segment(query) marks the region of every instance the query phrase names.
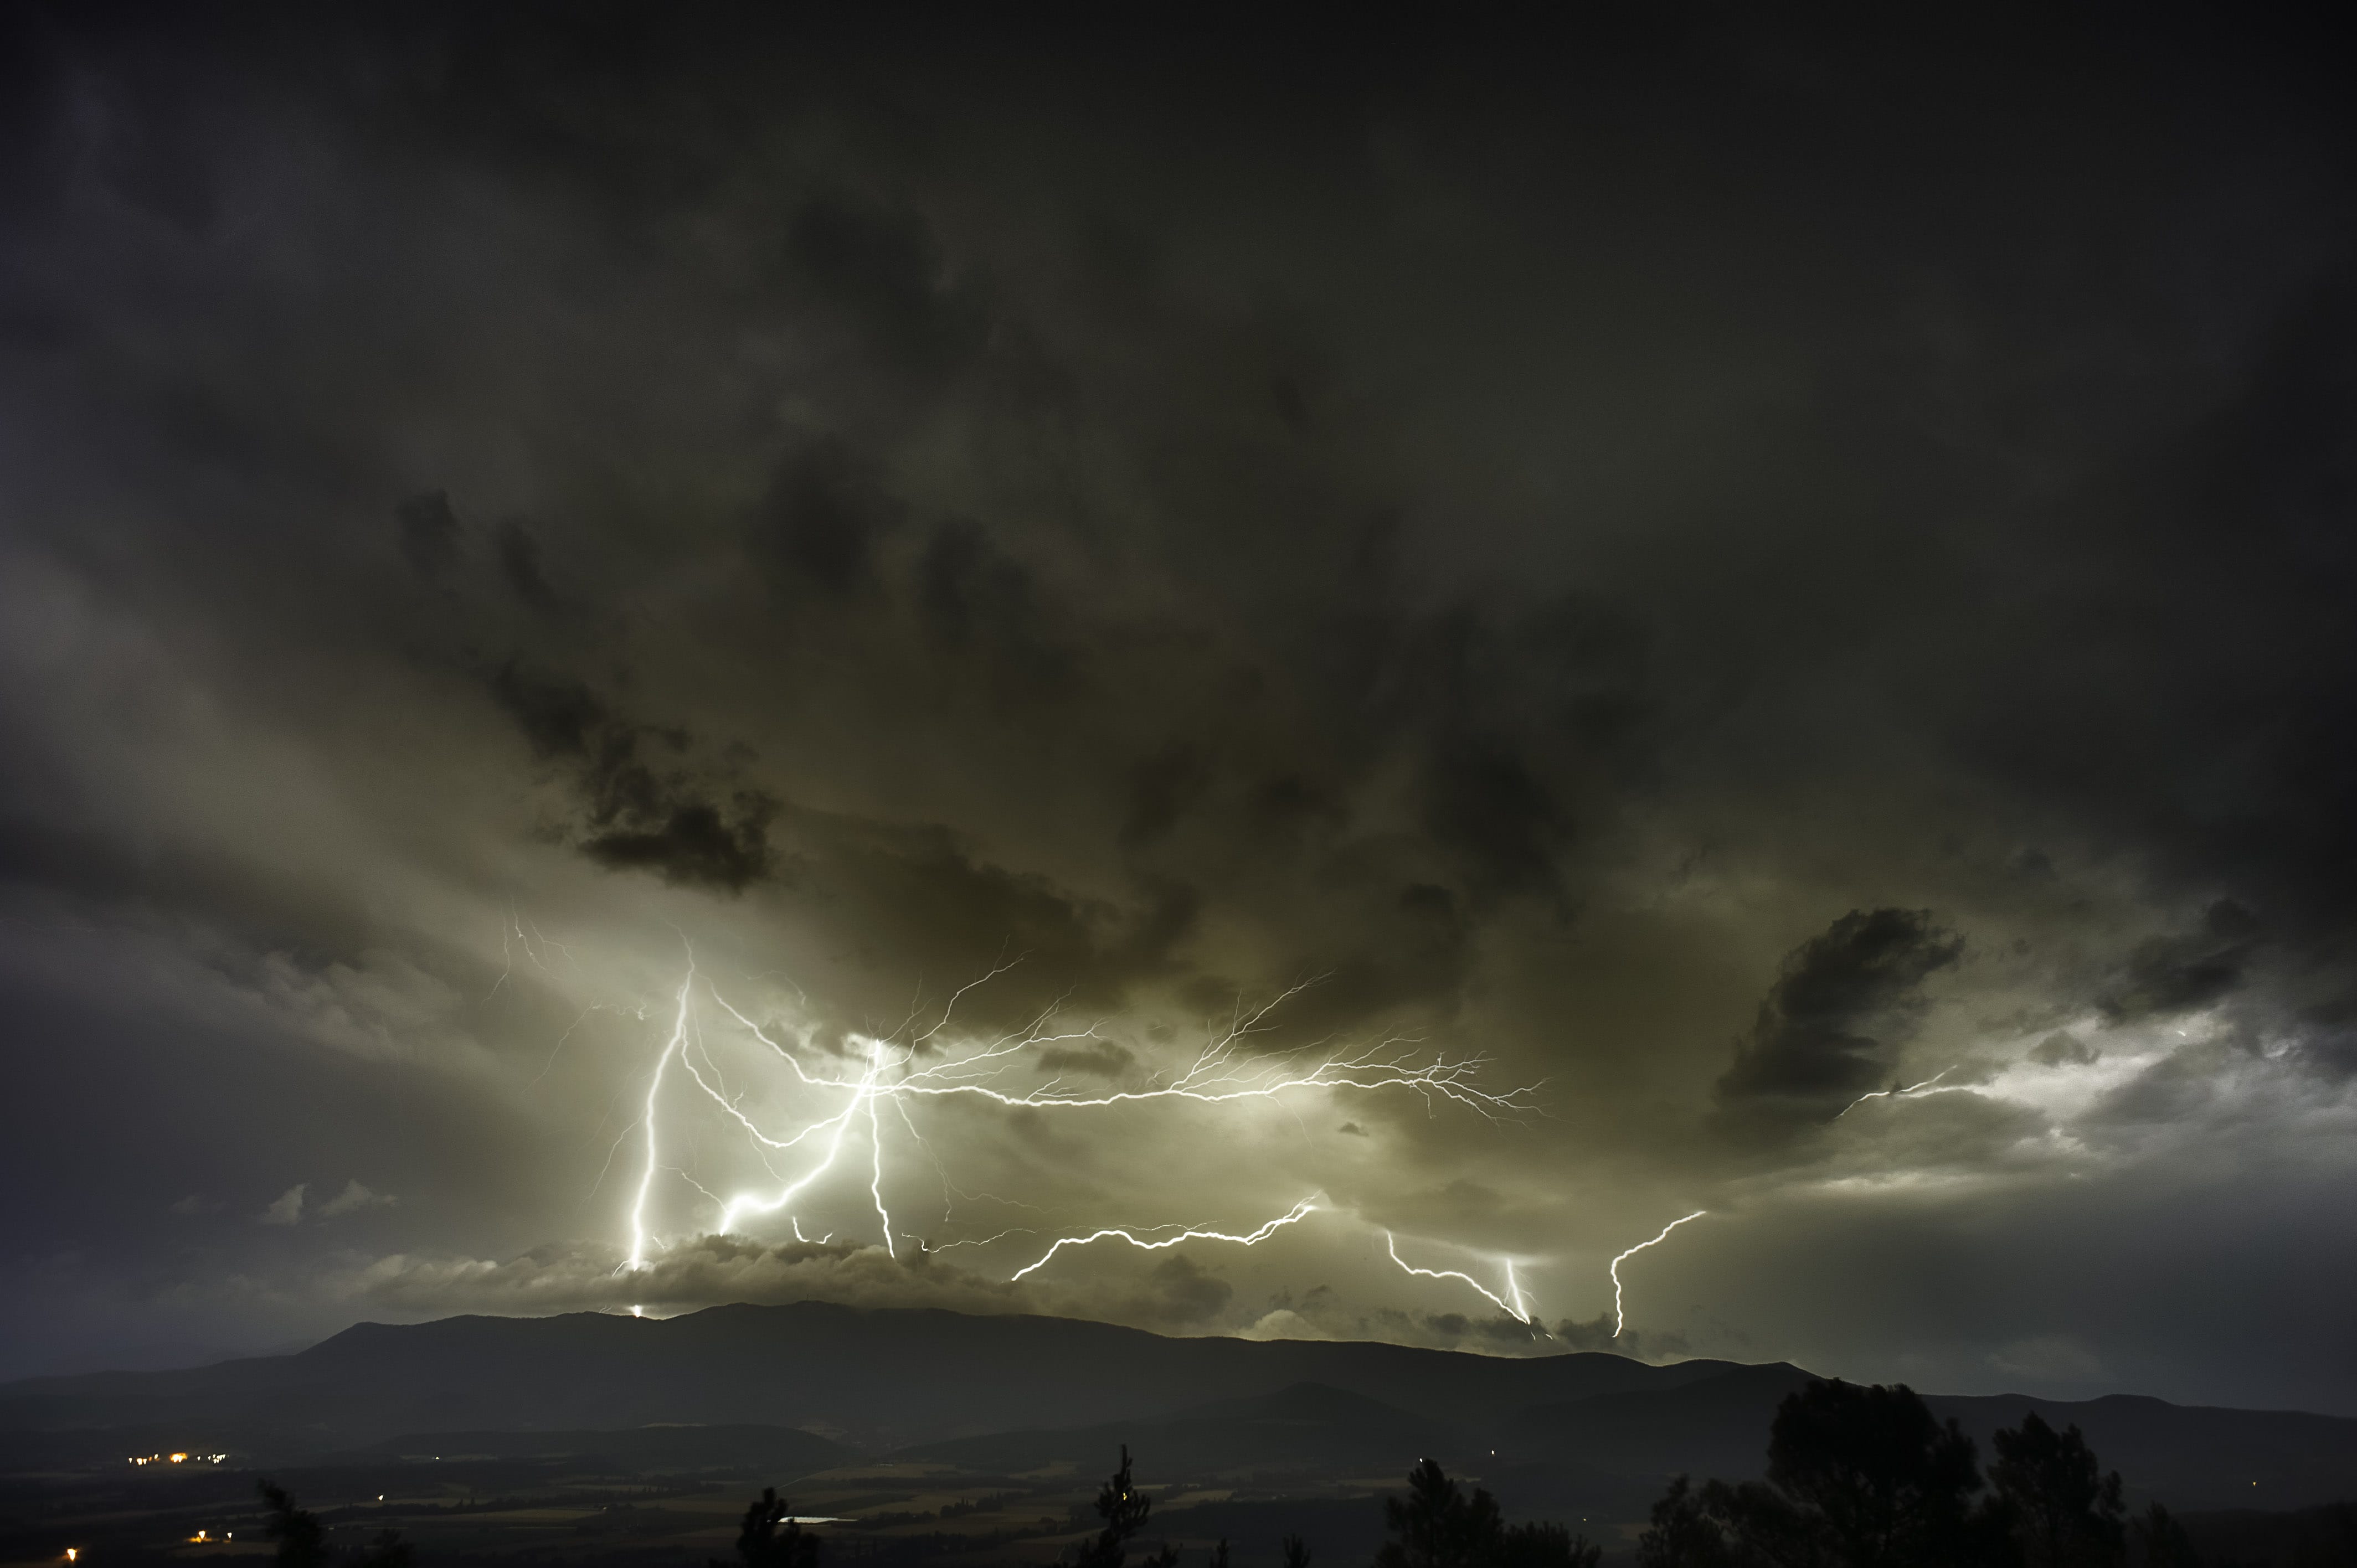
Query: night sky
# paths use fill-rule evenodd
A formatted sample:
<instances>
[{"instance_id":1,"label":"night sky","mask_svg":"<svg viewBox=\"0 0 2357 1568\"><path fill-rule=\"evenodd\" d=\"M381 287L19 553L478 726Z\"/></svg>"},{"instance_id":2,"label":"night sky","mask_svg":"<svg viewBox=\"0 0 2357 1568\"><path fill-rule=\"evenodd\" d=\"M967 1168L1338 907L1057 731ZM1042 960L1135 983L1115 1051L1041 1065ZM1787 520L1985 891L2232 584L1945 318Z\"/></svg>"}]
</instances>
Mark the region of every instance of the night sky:
<instances>
[{"instance_id":1,"label":"night sky","mask_svg":"<svg viewBox=\"0 0 2357 1568\"><path fill-rule=\"evenodd\" d=\"M2343 55L2218 14L2135 8L2032 22L1978 8L1898 32L1650 8L1545 33L1010 26L902 12L856 28L673 7L141 13L11 6L0 48L0 1375L171 1363L304 1344L356 1321L805 1299L1084 1316L1172 1332L1773 1360L1947 1391L2115 1392L2357 1412L2357 229ZM1613 1257L1702 1210L1621 1268L1627 1327L1614 1338Z\"/></svg>"}]
</instances>

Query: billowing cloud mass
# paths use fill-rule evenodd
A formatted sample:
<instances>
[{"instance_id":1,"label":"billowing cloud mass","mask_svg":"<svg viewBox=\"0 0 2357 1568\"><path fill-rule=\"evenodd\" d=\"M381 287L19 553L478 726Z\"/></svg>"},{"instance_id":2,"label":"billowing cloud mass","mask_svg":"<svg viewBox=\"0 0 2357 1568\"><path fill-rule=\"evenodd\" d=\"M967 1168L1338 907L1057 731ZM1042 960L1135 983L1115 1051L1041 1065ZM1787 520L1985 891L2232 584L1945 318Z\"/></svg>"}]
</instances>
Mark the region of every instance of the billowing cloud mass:
<instances>
[{"instance_id":1,"label":"billowing cloud mass","mask_svg":"<svg viewBox=\"0 0 2357 1568\"><path fill-rule=\"evenodd\" d=\"M2300 40L2157 18L2139 35L1769 31L1739 12L1501 40L1059 36L493 10L135 21L63 6L12 12L0 115L0 976L8 1006L6 1374L275 1347L357 1319L821 1299L1089 1316L1171 1331L1770 1359L1952 1390L2109 1391L2357 1411L2346 1325L2357 1198L2357 319L2344 105ZM1384 1083L1441 1063L1468 1094Z\"/></svg>"}]
</instances>

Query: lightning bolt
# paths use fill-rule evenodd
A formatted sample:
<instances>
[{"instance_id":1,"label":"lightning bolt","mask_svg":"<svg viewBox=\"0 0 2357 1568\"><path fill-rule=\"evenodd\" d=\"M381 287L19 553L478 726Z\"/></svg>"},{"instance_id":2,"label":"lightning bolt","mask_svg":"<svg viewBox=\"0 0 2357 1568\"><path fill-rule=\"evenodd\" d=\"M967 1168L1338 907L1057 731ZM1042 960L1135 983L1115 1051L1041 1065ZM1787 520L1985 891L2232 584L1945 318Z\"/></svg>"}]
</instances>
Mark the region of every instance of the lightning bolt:
<instances>
[{"instance_id":1,"label":"lightning bolt","mask_svg":"<svg viewBox=\"0 0 2357 1568\"><path fill-rule=\"evenodd\" d=\"M945 1060L920 1061L938 1050L961 997L1013 965L1006 961L950 995L937 1016L910 1016L888 1036L849 1036L851 1063L827 1056L789 1030L775 1036L697 974L692 954L676 995L673 1024L649 1079L642 1116L644 1164L630 1213L629 1271L644 1270L651 1246L646 1214L662 1162L658 1122L674 1061L690 1087L737 1127L780 1185L765 1191L740 1190L718 1203L718 1233L730 1234L753 1217L781 1215L797 1240L805 1240L795 1209L800 1200L840 1165L856 1128L865 1132L869 1195L888 1255L898 1257L882 1112L888 1101L918 1147L941 1166L909 1115L912 1105L960 1097L1011 1109L1072 1114L1165 1101L1217 1106L1315 1091L1407 1090L1423 1096L1431 1111L1444 1101L1496 1121L1532 1110L1535 1086L1493 1090L1480 1084L1487 1057L1419 1058L1410 1039L1396 1036L1360 1047L1246 1056L1251 1040L1273 1028L1272 1015L1311 983L1291 986L1255 1008L1240 1007L1179 1073L1103 1092L1082 1092L1057 1079L1024 1091L1003 1086L1023 1055L1043 1047L1103 1038L1100 1025L1064 1026L1054 1004L1012 1032L955 1047ZM771 1130L748 1110L705 1050L696 1008L705 997L781 1065L800 1090L842 1101L797 1128ZM1315 1212L1318 1204L1308 1199L1256 1230L1238 1235L1202 1227L1114 1227L1060 1238L1011 1278L1025 1279L1066 1249L1114 1239L1149 1251L1202 1240L1252 1247ZM1510 1261L1503 1298L1459 1273L1433 1274L1464 1280L1520 1321L1534 1321ZM952 1187L943 1170L944 1202Z\"/></svg>"},{"instance_id":2,"label":"lightning bolt","mask_svg":"<svg viewBox=\"0 0 2357 1568\"><path fill-rule=\"evenodd\" d=\"M1518 1282L1513 1260L1510 1259L1506 1262L1507 1294L1512 1302L1515 1315L1526 1324L1535 1326L1535 1320L1528 1309Z\"/></svg>"},{"instance_id":3,"label":"lightning bolt","mask_svg":"<svg viewBox=\"0 0 2357 1568\"><path fill-rule=\"evenodd\" d=\"M888 1257L898 1259L891 1230L890 1216L886 1208L881 1189L883 1176L883 1148L875 1095L866 1095L872 1155L871 1194L877 1208Z\"/></svg>"},{"instance_id":4,"label":"lightning bolt","mask_svg":"<svg viewBox=\"0 0 2357 1568\"><path fill-rule=\"evenodd\" d=\"M647 1242L645 1209L660 1160L657 1128L657 1101L666 1070L673 1058L683 1058L688 1032L688 1015L694 965L691 955L688 972L680 987L673 1027L651 1075L643 1111L645 1165L630 1212L631 1246L627 1268L632 1273L644 1269Z\"/></svg>"},{"instance_id":5,"label":"lightning bolt","mask_svg":"<svg viewBox=\"0 0 2357 1568\"><path fill-rule=\"evenodd\" d=\"M746 1125L756 1137L777 1147L793 1147L812 1133L831 1129L833 1135L823 1156L803 1176L783 1188L774 1197L765 1198L750 1194L741 1194L728 1200L720 1216L720 1233L734 1233L738 1217L745 1213L773 1213L784 1208L831 1169L843 1145L845 1131L865 1103L881 1061L873 1055L867 1077L862 1080L853 1100L838 1116L813 1124L792 1139L780 1143L765 1138L747 1121ZM789 1214L789 1219L800 1240L798 1219Z\"/></svg>"},{"instance_id":6,"label":"lightning bolt","mask_svg":"<svg viewBox=\"0 0 2357 1568\"><path fill-rule=\"evenodd\" d=\"M1424 1269L1408 1263L1398 1255L1393 1232L1385 1230L1387 1250L1393 1262L1408 1274L1429 1278L1456 1280L1469 1285L1508 1315L1527 1325L1534 1326L1515 1280L1512 1262L1506 1262L1508 1287L1512 1301L1499 1295L1467 1274L1455 1271Z\"/></svg>"},{"instance_id":7,"label":"lightning bolt","mask_svg":"<svg viewBox=\"0 0 2357 1568\"><path fill-rule=\"evenodd\" d=\"M1875 1091L1860 1096L1836 1114L1836 1121L1868 1100L1910 1094L1934 1086L1943 1079L1956 1070L1961 1064L1953 1064L1932 1077L1916 1084Z\"/></svg>"},{"instance_id":8,"label":"lightning bolt","mask_svg":"<svg viewBox=\"0 0 2357 1568\"><path fill-rule=\"evenodd\" d=\"M1253 1247L1282 1229L1301 1220L1317 1208L1313 1201L1303 1200L1286 1213L1247 1234L1238 1235L1206 1230L1187 1230L1161 1240L1146 1240L1122 1228L1103 1229L1086 1236L1062 1238L1054 1242L1039 1259L1011 1275L1010 1281L1018 1281L1047 1264L1062 1248L1086 1246L1099 1240L1117 1238L1143 1251L1164 1250L1191 1240L1211 1240Z\"/></svg>"},{"instance_id":9,"label":"lightning bolt","mask_svg":"<svg viewBox=\"0 0 2357 1568\"><path fill-rule=\"evenodd\" d=\"M960 1240L929 1246L928 1250L935 1252L967 1246L986 1246L1016 1234L1038 1234L1035 1228L1016 1227L1004 1230L989 1237Z\"/></svg>"},{"instance_id":10,"label":"lightning bolt","mask_svg":"<svg viewBox=\"0 0 2357 1568\"><path fill-rule=\"evenodd\" d=\"M1666 1225L1659 1234L1623 1251L1612 1261L1609 1271L1614 1288L1616 1326L1613 1337L1618 1338L1626 1324L1622 1305L1622 1283L1618 1272L1620 1263L1635 1253L1659 1244L1680 1226L1703 1217L1706 1211L1696 1211Z\"/></svg>"}]
</instances>

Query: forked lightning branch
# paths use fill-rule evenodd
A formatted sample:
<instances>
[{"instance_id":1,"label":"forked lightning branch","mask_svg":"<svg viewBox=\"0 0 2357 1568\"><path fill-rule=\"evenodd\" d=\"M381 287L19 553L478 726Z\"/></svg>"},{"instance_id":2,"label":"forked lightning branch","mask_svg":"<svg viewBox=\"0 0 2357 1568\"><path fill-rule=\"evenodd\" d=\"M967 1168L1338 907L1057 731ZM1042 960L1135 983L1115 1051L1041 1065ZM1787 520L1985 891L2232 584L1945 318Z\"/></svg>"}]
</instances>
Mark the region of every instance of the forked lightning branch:
<instances>
[{"instance_id":1,"label":"forked lightning branch","mask_svg":"<svg viewBox=\"0 0 2357 1568\"><path fill-rule=\"evenodd\" d=\"M1488 1119L1512 1117L1534 1109L1533 1089L1489 1090L1479 1081L1485 1058L1424 1058L1396 1037L1352 1051L1265 1053L1254 1047L1280 1008L1306 987L1295 985L1215 1031L1184 1070L1131 1088L1089 1092L1057 1079L1028 1090L1008 1087L1014 1072L1038 1064L1038 1052L1103 1039L1097 1026L1067 1030L1053 1007L1023 1028L981 1042L951 1034L955 1006L967 993L1004 972L1005 965L954 993L928 1025L910 1020L888 1036L849 1035L841 1053L825 1052L784 1031L775 1036L697 973L692 959L674 996L671 1026L648 1080L640 1124L642 1163L629 1214L628 1273L650 1270L657 1245L648 1217L658 1181L666 1171L663 1118L682 1096L711 1105L748 1144L776 1184L722 1195L696 1187L714 1207L712 1232L740 1235L750 1221L808 1243L801 1212L823 1191L839 1199L853 1185L864 1187L877 1237L895 1259L909 1235L896 1225L888 1199L894 1144L931 1153L918 1121L931 1103L959 1100L1012 1111L1085 1117L1118 1107L1200 1105L1216 1107L1319 1094L1408 1092ZM1053 1239L1008 1276L1020 1281L1052 1266L1063 1253L1109 1242L1154 1252L1195 1240L1254 1247L1331 1205L1314 1193L1254 1228L1226 1230L1196 1225L1114 1223ZM764 1125L730 1092L703 1038L703 1009L707 1004L775 1063L794 1096L814 1101L813 1112L791 1125ZM1497 1258L1502 1289L1494 1290L1459 1271L1417 1267L1400 1255L1397 1238L1384 1230L1386 1255L1408 1275L1460 1282L1534 1329L1539 1322L1517 1279L1515 1259ZM1024 1232L1020 1229L947 1246L988 1246Z\"/></svg>"}]
</instances>

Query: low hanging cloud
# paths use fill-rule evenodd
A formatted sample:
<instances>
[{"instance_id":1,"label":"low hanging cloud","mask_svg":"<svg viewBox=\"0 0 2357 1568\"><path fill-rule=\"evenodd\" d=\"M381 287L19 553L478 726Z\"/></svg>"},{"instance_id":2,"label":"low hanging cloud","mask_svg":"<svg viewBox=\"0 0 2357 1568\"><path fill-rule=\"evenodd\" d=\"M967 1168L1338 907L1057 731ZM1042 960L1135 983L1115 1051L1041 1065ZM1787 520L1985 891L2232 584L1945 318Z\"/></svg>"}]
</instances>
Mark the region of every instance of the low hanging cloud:
<instances>
[{"instance_id":1,"label":"low hanging cloud","mask_svg":"<svg viewBox=\"0 0 2357 1568\"><path fill-rule=\"evenodd\" d=\"M511 659L490 674L489 688L542 762L565 769L582 809L577 847L590 859L611 869L651 871L668 882L739 894L773 870L766 830L779 804L759 789L726 787L723 780L686 765L693 738L685 730L640 725L617 716L606 703L580 681L534 674Z\"/></svg>"},{"instance_id":2,"label":"low hanging cloud","mask_svg":"<svg viewBox=\"0 0 2357 1568\"><path fill-rule=\"evenodd\" d=\"M852 1243L760 1243L716 1235L676 1245L654 1256L643 1269L623 1270L621 1253L601 1245L551 1245L501 1262L413 1253L384 1257L336 1276L337 1293L376 1307L430 1314L477 1311L511 1314L642 1309L665 1314L733 1301L776 1304L814 1300L854 1305L931 1306L985 1314L1048 1310L1041 1292L973 1273L918 1250L895 1258L879 1247Z\"/></svg>"},{"instance_id":3,"label":"low hanging cloud","mask_svg":"<svg viewBox=\"0 0 2357 1568\"><path fill-rule=\"evenodd\" d=\"M399 1203L393 1195L374 1191L354 1177L349 1181L341 1192L318 1208L321 1218L336 1218L370 1209L393 1208Z\"/></svg>"},{"instance_id":4,"label":"low hanging cloud","mask_svg":"<svg viewBox=\"0 0 2357 1568\"><path fill-rule=\"evenodd\" d=\"M302 1217L307 1184L296 1184L287 1189L270 1204L257 1218L259 1223L272 1226L291 1227L299 1223Z\"/></svg>"}]
</instances>

